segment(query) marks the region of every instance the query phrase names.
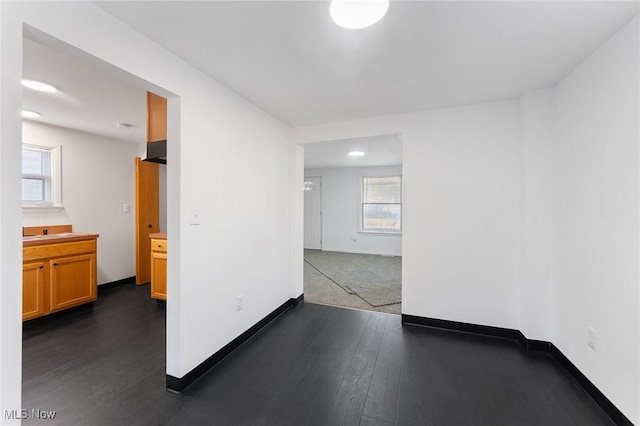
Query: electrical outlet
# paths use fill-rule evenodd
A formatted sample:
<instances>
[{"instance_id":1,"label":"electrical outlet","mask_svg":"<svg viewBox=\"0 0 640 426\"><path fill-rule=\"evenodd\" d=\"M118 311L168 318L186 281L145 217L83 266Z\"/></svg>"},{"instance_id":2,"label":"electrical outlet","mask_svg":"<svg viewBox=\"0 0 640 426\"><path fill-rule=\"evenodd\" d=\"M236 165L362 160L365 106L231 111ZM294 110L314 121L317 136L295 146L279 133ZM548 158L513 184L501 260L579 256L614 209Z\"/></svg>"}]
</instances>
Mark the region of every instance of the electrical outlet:
<instances>
[{"instance_id":1,"label":"electrical outlet","mask_svg":"<svg viewBox=\"0 0 640 426\"><path fill-rule=\"evenodd\" d=\"M123 209L124 213L130 213L131 208L130 205L131 204L126 203L123 205Z\"/></svg>"},{"instance_id":2,"label":"electrical outlet","mask_svg":"<svg viewBox=\"0 0 640 426\"><path fill-rule=\"evenodd\" d=\"M587 327L587 345L592 348L591 349L595 351L597 347L597 333L595 329L591 327Z\"/></svg>"},{"instance_id":3,"label":"electrical outlet","mask_svg":"<svg viewBox=\"0 0 640 426\"><path fill-rule=\"evenodd\" d=\"M238 295L236 299L236 307L237 311L241 311L243 308L243 295Z\"/></svg>"}]
</instances>

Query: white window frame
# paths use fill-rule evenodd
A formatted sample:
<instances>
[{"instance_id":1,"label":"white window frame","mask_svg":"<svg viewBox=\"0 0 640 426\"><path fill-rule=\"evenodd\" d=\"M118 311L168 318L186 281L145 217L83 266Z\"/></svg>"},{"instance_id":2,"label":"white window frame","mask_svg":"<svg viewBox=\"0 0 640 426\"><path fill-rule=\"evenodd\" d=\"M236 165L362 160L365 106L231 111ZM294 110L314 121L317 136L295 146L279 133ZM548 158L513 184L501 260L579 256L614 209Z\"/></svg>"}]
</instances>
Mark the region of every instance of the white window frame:
<instances>
[{"instance_id":1,"label":"white window frame","mask_svg":"<svg viewBox=\"0 0 640 426\"><path fill-rule=\"evenodd\" d=\"M359 221L359 229L358 233L362 234L373 235L396 236L401 236L403 228L402 209L403 211L403 178L401 174L395 173L390 174L378 175L360 175L360 186ZM365 230L364 227L364 178L388 178L390 177L396 177L400 178L401 199L400 203L387 203L390 204L400 204L400 230L396 231L379 231ZM365 203L368 204L385 204L383 203Z\"/></svg>"},{"instance_id":2,"label":"white window frame","mask_svg":"<svg viewBox=\"0 0 640 426\"><path fill-rule=\"evenodd\" d=\"M62 184L61 180L62 176L61 167L61 152L62 148L60 145L56 146L45 146L29 143L23 143L22 148L27 150L38 151L49 151L51 160L51 202L34 202L22 201L22 206L23 212L57 212L63 210L62 199ZM22 176L25 177L24 173Z\"/></svg>"}]
</instances>

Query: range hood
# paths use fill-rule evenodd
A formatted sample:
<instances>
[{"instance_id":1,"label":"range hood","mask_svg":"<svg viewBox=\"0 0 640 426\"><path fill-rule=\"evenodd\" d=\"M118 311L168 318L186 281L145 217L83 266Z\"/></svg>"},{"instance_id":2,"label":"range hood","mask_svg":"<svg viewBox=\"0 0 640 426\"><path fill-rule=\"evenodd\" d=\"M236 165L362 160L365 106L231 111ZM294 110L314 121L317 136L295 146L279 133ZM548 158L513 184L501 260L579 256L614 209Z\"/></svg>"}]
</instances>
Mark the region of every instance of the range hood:
<instances>
[{"instance_id":1,"label":"range hood","mask_svg":"<svg viewBox=\"0 0 640 426\"><path fill-rule=\"evenodd\" d=\"M154 142L147 142L146 152L142 159L143 161L147 161L152 162L163 164L167 164L166 159L167 159L166 140L162 140Z\"/></svg>"}]
</instances>

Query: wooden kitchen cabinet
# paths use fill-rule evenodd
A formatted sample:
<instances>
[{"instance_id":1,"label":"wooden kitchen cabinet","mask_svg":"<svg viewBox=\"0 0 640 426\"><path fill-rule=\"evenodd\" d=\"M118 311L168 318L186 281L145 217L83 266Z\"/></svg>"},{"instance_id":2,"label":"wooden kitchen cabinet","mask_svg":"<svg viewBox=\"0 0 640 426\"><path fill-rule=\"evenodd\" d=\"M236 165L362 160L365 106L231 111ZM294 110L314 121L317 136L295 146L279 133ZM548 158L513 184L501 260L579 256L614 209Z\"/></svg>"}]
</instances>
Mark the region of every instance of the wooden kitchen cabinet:
<instances>
[{"instance_id":1,"label":"wooden kitchen cabinet","mask_svg":"<svg viewBox=\"0 0 640 426\"><path fill-rule=\"evenodd\" d=\"M167 268L167 245L166 236L161 239L163 233L153 234L153 235L161 237L159 238L151 238L151 297L157 299L166 300L167 294L167 280L166 276Z\"/></svg>"},{"instance_id":2,"label":"wooden kitchen cabinet","mask_svg":"<svg viewBox=\"0 0 640 426\"><path fill-rule=\"evenodd\" d=\"M147 92L147 142L154 142L167 140L167 99L154 94L150 92Z\"/></svg>"},{"instance_id":3,"label":"wooden kitchen cabinet","mask_svg":"<svg viewBox=\"0 0 640 426\"><path fill-rule=\"evenodd\" d=\"M45 315L45 281L46 277L45 268L45 262L35 262L23 263L23 294L22 319L26 320L40 316Z\"/></svg>"},{"instance_id":4,"label":"wooden kitchen cabinet","mask_svg":"<svg viewBox=\"0 0 640 426\"><path fill-rule=\"evenodd\" d=\"M95 267L96 263L96 252L81 255L50 259L50 311L52 312L85 303L93 301L97 299L97 291Z\"/></svg>"},{"instance_id":5,"label":"wooden kitchen cabinet","mask_svg":"<svg viewBox=\"0 0 640 426\"><path fill-rule=\"evenodd\" d=\"M64 236L49 235L25 238L23 244L23 321L75 306L97 300L97 235L71 233Z\"/></svg>"}]
</instances>

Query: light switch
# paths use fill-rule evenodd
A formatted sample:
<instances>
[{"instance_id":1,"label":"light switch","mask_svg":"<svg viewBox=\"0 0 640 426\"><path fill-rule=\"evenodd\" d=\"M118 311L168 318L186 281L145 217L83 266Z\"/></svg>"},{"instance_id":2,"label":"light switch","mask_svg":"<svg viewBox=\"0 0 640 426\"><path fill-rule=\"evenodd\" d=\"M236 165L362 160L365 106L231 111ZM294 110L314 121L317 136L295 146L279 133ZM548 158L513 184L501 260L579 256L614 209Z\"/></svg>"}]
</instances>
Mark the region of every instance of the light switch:
<instances>
[{"instance_id":1,"label":"light switch","mask_svg":"<svg viewBox=\"0 0 640 426\"><path fill-rule=\"evenodd\" d=\"M130 205L131 204L125 203L123 207L124 214L125 213L130 213L131 210Z\"/></svg>"},{"instance_id":2,"label":"light switch","mask_svg":"<svg viewBox=\"0 0 640 426\"><path fill-rule=\"evenodd\" d=\"M196 209L192 209L191 212L191 225L198 225L200 224L199 217L199 211Z\"/></svg>"}]
</instances>

